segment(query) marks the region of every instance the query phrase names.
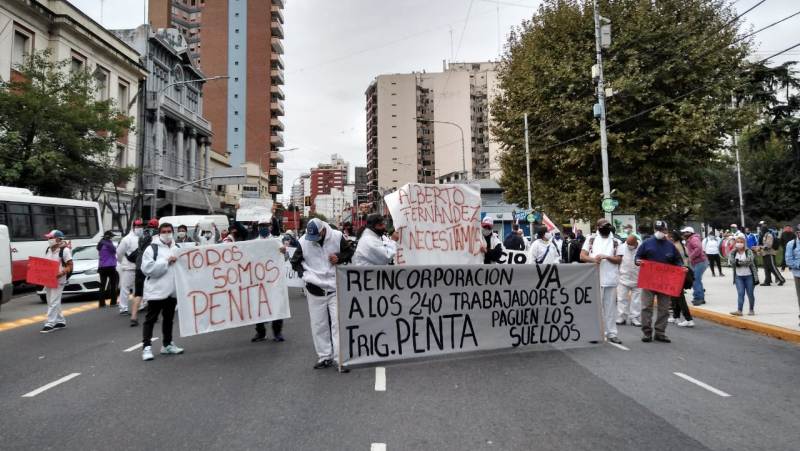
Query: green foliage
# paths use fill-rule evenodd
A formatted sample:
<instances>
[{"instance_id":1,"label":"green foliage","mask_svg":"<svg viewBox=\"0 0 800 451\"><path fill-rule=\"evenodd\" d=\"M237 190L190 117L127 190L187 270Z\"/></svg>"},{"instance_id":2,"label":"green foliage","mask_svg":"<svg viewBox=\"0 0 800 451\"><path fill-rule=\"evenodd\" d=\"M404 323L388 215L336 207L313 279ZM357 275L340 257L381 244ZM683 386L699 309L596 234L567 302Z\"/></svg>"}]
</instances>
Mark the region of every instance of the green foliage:
<instances>
[{"instance_id":1,"label":"green foliage","mask_svg":"<svg viewBox=\"0 0 800 451\"><path fill-rule=\"evenodd\" d=\"M739 82L749 48L748 41L734 42L740 37L736 23L725 26L735 14L720 0L601 0L601 14L612 21L612 46L604 51L604 76L616 94L607 100L610 181L620 204L618 211L647 217L662 216L681 220L697 211L708 184L708 169L723 166L718 150L740 114L731 108L731 94ZM535 203L556 216L593 218L601 214L602 175L598 120L593 117L592 106L597 101L590 69L596 63L592 2L588 0L546 0L535 15L510 36L500 72L500 83L504 93L493 105L494 131L504 150L499 160L504 172L501 182L508 201L524 205L526 195L523 113L529 113L531 144L531 168Z\"/></svg>"},{"instance_id":2,"label":"green foliage","mask_svg":"<svg viewBox=\"0 0 800 451\"><path fill-rule=\"evenodd\" d=\"M131 119L120 114L111 101L96 101L95 96L95 83L92 75L84 71L69 72L69 61L53 62L49 50L34 53L22 64L14 69L19 73L0 86L0 184L28 188L41 195L65 197L76 195L97 198L105 185L127 183L134 169L117 167L114 157L114 143L131 130Z\"/></svg>"}]
</instances>

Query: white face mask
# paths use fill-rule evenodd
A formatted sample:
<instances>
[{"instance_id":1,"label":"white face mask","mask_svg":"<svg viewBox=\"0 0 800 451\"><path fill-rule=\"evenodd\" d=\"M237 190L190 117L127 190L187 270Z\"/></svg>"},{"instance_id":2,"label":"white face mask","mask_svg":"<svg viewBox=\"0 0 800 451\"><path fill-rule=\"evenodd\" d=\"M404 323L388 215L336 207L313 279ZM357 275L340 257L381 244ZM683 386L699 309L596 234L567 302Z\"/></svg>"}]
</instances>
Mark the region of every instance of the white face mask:
<instances>
[{"instance_id":1,"label":"white face mask","mask_svg":"<svg viewBox=\"0 0 800 451\"><path fill-rule=\"evenodd\" d=\"M492 229L484 228L482 228L482 232L483 236L490 236L492 233Z\"/></svg>"},{"instance_id":2,"label":"white face mask","mask_svg":"<svg viewBox=\"0 0 800 451\"><path fill-rule=\"evenodd\" d=\"M661 240L665 238L665 233L660 231L656 231L654 234L655 238Z\"/></svg>"},{"instance_id":3,"label":"white face mask","mask_svg":"<svg viewBox=\"0 0 800 451\"><path fill-rule=\"evenodd\" d=\"M737 243L736 242L735 247L740 250L743 249L744 249L744 243Z\"/></svg>"},{"instance_id":4,"label":"white face mask","mask_svg":"<svg viewBox=\"0 0 800 451\"><path fill-rule=\"evenodd\" d=\"M133 231L135 236L140 237L143 235L143 229L141 228L134 228Z\"/></svg>"},{"instance_id":5,"label":"white face mask","mask_svg":"<svg viewBox=\"0 0 800 451\"><path fill-rule=\"evenodd\" d=\"M634 251L638 248L635 246L628 246L629 250Z\"/></svg>"},{"instance_id":6,"label":"white face mask","mask_svg":"<svg viewBox=\"0 0 800 451\"><path fill-rule=\"evenodd\" d=\"M179 238L185 238L186 236L186 232L181 231L180 230L177 234Z\"/></svg>"},{"instance_id":7,"label":"white face mask","mask_svg":"<svg viewBox=\"0 0 800 451\"><path fill-rule=\"evenodd\" d=\"M172 242L173 238L173 234L171 233L161 233L160 236L161 241L166 244L168 244Z\"/></svg>"},{"instance_id":8,"label":"white face mask","mask_svg":"<svg viewBox=\"0 0 800 451\"><path fill-rule=\"evenodd\" d=\"M48 239L48 245L51 247L55 245L56 243L56 239Z\"/></svg>"},{"instance_id":9,"label":"white face mask","mask_svg":"<svg viewBox=\"0 0 800 451\"><path fill-rule=\"evenodd\" d=\"M552 234L548 232L544 234L544 240L548 241L552 239Z\"/></svg>"}]
</instances>

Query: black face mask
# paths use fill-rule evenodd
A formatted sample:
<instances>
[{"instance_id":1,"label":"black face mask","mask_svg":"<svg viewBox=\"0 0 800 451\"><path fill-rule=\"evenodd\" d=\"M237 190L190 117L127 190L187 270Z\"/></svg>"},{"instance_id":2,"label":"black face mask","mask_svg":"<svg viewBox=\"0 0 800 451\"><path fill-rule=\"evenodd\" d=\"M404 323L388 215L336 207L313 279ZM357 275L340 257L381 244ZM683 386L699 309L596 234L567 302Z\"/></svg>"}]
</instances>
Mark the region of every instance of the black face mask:
<instances>
[{"instance_id":1,"label":"black face mask","mask_svg":"<svg viewBox=\"0 0 800 451\"><path fill-rule=\"evenodd\" d=\"M604 226L599 229L599 233L603 236L606 236L610 234L611 232L611 227L605 226Z\"/></svg>"}]
</instances>

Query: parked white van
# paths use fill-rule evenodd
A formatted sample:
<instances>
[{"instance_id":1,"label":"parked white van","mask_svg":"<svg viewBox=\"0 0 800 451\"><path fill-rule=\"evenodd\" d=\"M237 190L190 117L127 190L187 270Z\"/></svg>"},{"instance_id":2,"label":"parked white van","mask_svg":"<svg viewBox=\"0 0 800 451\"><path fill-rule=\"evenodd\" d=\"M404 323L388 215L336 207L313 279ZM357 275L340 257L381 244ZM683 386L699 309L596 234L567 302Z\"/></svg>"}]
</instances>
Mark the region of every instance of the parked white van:
<instances>
[{"instance_id":1,"label":"parked white van","mask_svg":"<svg viewBox=\"0 0 800 451\"><path fill-rule=\"evenodd\" d=\"M195 229L200 222L213 222L219 231L220 232L229 228L230 224L227 216L223 215L180 215L176 216L167 216L159 218L159 224L167 223L172 224L176 233L178 226L183 225L187 227L188 237L194 237Z\"/></svg>"}]
</instances>

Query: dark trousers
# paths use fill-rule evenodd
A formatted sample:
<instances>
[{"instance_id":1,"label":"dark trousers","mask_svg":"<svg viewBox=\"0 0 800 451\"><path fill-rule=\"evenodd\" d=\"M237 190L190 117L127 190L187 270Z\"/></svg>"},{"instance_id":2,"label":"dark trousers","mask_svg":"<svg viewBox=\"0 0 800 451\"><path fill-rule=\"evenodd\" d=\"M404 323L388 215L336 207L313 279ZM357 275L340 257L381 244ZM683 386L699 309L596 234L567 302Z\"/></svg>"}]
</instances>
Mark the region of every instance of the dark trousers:
<instances>
[{"instance_id":1,"label":"dark trousers","mask_svg":"<svg viewBox=\"0 0 800 451\"><path fill-rule=\"evenodd\" d=\"M777 282L782 284L785 283L785 279L780 273L777 268L775 264L775 255L764 255L763 257L765 276L765 284L772 284L772 275L774 275Z\"/></svg>"},{"instance_id":2,"label":"dark trousers","mask_svg":"<svg viewBox=\"0 0 800 451\"><path fill-rule=\"evenodd\" d=\"M282 331L283 321L281 318L280 320L276 320L271 322L271 326L273 334L273 336L277 336L281 335ZM262 336L266 336L266 332L265 323L258 323L255 328L258 335Z\"/></svg>"},{"instance_id":3,"label":"dark trousers","mask_svg":"<svg viewBox=\"0 0 800 451\"><path fill-rule=\"evenodd\" d=\"M712 273L712 275L716 275L714 268L715 268L715 264L718 270L717 272L722 276L723 274L721 264L721 256L718 254L706 254L709 261L710 268Z\"/></svg>"},{"instance_id":4,"label":"dark trousers","mask_svg":"<svg viewBox=\"0 0 800 451\"><path fill-rule=\"evenodd\" d=\"M119 280L119 276L115 267L104 267L97 269L100 277L100 286L98 292L98 301L100 305L105 305L105 300L109 299L112 305L116 302L116 296Z\"/></svg>"},{"instance_id":5,"label":"dark trousers","mask_svg":"<svg viewBox=\"0 0 800 451\"><path fill-rule=\"evenodd\" d=\"M693 319L687 303L686 298L684 292L681 292L680 296L674 297L671 298L672 309L673 311L673 316L675 319L679 319L682 312L685 319L689 321Z\"/></svg>"},{"instance_id":6,"label":"dark trousers","mask_svg":"<svg viewBox=\"0 0 800 451\"><path fill-rule=\"evenodd\" d=\"M160 313L162 317L162 348L172 343L172 336L173 322L177 300L174 298L167 298L162 300L149 300L148 304L145 322L143 328L143 347L150 346L153 332L154 325Z\"/></svg>"}]
</instances>

